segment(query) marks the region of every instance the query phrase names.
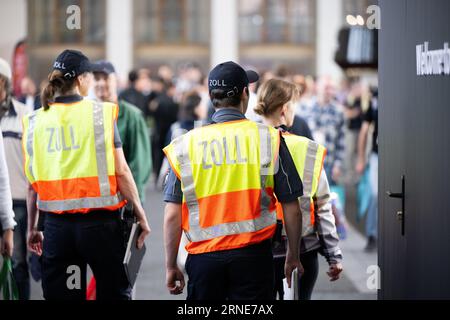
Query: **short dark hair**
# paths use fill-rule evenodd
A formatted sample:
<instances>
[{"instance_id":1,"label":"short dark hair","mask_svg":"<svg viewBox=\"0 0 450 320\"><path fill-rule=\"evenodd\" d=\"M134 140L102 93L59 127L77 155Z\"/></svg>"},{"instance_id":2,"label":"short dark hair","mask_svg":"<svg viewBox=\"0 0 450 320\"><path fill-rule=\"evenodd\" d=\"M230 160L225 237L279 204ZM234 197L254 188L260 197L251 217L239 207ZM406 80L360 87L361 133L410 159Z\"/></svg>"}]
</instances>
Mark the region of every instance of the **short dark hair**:
<instances>
[{"instance_id":1,"label":"short dark hair","mask_svg":"<svg viewBox=\"0 0 450 320\"><path fill-rule=\"evenodd\" d=\"M134 70L130 71L128 75L128 79L130 83L130 84L134 84L138 78L138 74L137 70Z\"/></svg>"},{"instance_id":2,"label":"short dark hair","mask_svg":"<svg viewBox=\"0 0 450 320\"><path fill-rule=\"evenodd\" d=\"M198 118L196 114L195 113L196 108L200 105L202 98L197 92L193 91L187 93L182 104L181 103L180 114L180 118L184 120L198 120Z\"/></svg>"},{"instance_id":3,"label":"short dark hair","mask_svg":"<svg viewBox=\"0 0 450 320\"><path fill-rule=\"evenodd\" d=\"M230 107L235 107L239 105L241 101L243 92L248 87L244 87L243 91L232 96L227 96L227 92L225 90L219 89L215 89L211 90L210 94L210 98L212 103L215 108Z\"/></svg>"}]
</instances>

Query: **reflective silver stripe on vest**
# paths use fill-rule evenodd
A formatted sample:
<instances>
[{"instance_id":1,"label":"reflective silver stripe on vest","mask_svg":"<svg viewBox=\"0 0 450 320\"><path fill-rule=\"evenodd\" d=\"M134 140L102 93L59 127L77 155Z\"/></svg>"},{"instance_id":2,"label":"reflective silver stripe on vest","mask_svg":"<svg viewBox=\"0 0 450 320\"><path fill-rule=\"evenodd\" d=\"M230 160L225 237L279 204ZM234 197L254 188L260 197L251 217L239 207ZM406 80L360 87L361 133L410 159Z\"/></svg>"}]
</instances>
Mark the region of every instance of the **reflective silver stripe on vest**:
<instances>
[{"instance_id":1,"label":"reflective silver stripe on vest","mask_svg":"<svg viewBox=\"0 0 450 320\"><path fill-rule=\"evenodd\" d=\"M40 210L53 212L56 211L64 211L80 209L89 209L102 208L117 205L120 201L119 194L114 196L108 196L89 198L70 199L66 200L46 201L41 200L38 198L37 202L37 206Z\"/></svg>"},{"instance_id":2,"label":"reflective silver stripe on vest","mask_svg":"<svg viewBox=\"0 0 450 320\"><path fill-rule=\"evenodd\" d=\"M27 147L27 151L29 158L29 164L28 168L29 172L35 182L35 178L33 170L33 159L34 153L33 149L34 141L34 130L36 118L36 112L34 112L30 114L29 119L28 131L26 149Z\"/></svg>"},{"instance_id":3,"label":"reflective silver stripe on vest","mask_svg":"<svg viewBox=\"0 0 450 320\"><path fill-rule=\"evenodd\" d=\"M311 200L309 196L305 195L299 198L300 202L300 207L302 211L303 212L308 214L308 216L310 216L311 208Z\"/></svg>"},{"instance_id":4,"label":"reflective silver stripe on vest","mask_svg":"<svg viewBox=\"0 0 450 320\"><path fill-rule=\"evenodd\" d=\"M94 131L95 143L96 157L98 177L99 182L100 196L105 197L110 196L111 192L107 169L106 147L105 143L104 122L104 112L102 104L99 102L93 102L93 115Z\"/></svg>"},{"instance_id":5,"label":"reflective silver stripe on vest","mask_svg":"<svg viewBox=\"0 0 450 320\"><path fill-rule=\"evenodd\" d=\"M189 221L190 229L200 229L199 212L199 205L197 197L195 191L195 187L193 179L193 172L188 152L188 146L185 142L185 136L180 136L179 138L174 140L174 145L176 156L180 166L180 175L182 179L183 183L183 192L187 206L189 210Z\"/></svg>"},{"instance_id":6,"label":"reflective silver stripe on vest","mask_svg":"<svg viewBox=\"0 0 450 320\"><path fill-rule=\"evenodd\" d=\"M302 215L302 235L308 234L308 233L312 231L314 227L311 223L311 200L308 196L304 195L299 198L300 207Z\"/></svg>"},{"instance_id":7,"label":"reflective silver stripe on vest","mask_svg":"<svg viewBox=\"0 0 450 320\"><path fill-rule=\"evenodd\" d=\"M275 212L271 213L267 210L263 210L259 218L244 221L228 223L221 224L206 228L201 228L193 230L192 231L192 227L189 232L189 237L190 241L195 242L213 239L222 236L235 235L245 233L258 231L275 224L276 222L276 216Z\"/></svg>"},{"instance_id":8,"label":"reflective silver stripe on vest","mask_svg":"<svg viewBox=\"0 0 450 320\"><path fill-rule=\"evenodd\" d=\"M223 236L259 231L276 223L276 212L269 212L270 197L267 194L265 188L266 179L272 158L272 152L270 132L268 127L263 125L259 125L260 144L261 174L260 178L261 182L261 214L259 218L243 221L219 224L211 227L203 228L200 227L199 213L199 206L192 174L193 173L187 146L184 142L184 135L174 140L175 153L180 166L180 174L183 184L183 192L189 212L189 232L185 232L187 237L191 242L196 242L208 240Z\"/></svg>"},{"instance_id":9,"label":"reflective silver stripe on vest","mask_svg":"<svg viewBox=\"0 0 450 320\"><path fill-rule=\"evenodd\" d=\"M312 141L308 141L308 145L305 159L303 179L303 191L304 195L311 196L312 190L312 186L314 174L315 163L317 155L318 148L318 144Z\"/></svg>"},{"instance_id":10,"label":"reflective silver stripe on vest","mask_svg":"<svg viewBox=\"0 0 450 320\"><path fill-rule=\"evenodd\" d=\"M261 205L262 213L263 215L265 210L268 210L270 203L271 199L268 195L265 187L267 178L269 171L270 165L272 161L272 148L270 132L268 126L258 123L258 129L260 140L260 161L261 169L260 167L261 199Z\"/></svg>"},{"instance_id":11,"label":"reflective silver stripe on vest","mask_svg":"<svg viewBox=\"0 0 450 320\"><path fill-rule=\"evenodd\" d=\"M300 199L300 209L301 207L303 226L302 235L308 234L312 231L314 227L311 223L311 197L313 192L312 187L314 176L315 166L317 155L319 145L312 141L308 141L308 143L305 160L303 172L303 191L304 195Z\"/></svg>"}]
</instances>

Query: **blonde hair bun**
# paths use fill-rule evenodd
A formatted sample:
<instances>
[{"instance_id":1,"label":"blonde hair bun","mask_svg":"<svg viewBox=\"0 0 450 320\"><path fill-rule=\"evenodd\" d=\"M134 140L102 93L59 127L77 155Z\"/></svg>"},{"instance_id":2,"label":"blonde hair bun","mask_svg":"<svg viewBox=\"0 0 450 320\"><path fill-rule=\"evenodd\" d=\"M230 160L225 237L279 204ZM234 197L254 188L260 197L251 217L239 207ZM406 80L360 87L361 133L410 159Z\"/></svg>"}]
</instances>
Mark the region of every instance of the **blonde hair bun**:
<instances>
[{"instance_id":1,"label":"blonde hair bun","mask_svg":"<svg viewBox=\"0 0 450 320\"><path fill-rule=\"evenodd\" d=\"M265 105L264 101L259 101L255 107L254 108L255 113L262 116L263 115L266 113L267 109L266 104Z\"/></svg>"},{"instance_id":2,"label":"blonde hair bun","mask_svg":"<svg viewBox=\"0 0 450 320\"><path fill-rule=\"evenodd\" d=\"M279 79L270 79L261 85L258 91L257 98L257 104L254 110L258 115L265 116L269 116L275 112L284 105L290 101L294 101L298 99L300 95L299 91L295 84Z\"/></svg>"}]
</instances>

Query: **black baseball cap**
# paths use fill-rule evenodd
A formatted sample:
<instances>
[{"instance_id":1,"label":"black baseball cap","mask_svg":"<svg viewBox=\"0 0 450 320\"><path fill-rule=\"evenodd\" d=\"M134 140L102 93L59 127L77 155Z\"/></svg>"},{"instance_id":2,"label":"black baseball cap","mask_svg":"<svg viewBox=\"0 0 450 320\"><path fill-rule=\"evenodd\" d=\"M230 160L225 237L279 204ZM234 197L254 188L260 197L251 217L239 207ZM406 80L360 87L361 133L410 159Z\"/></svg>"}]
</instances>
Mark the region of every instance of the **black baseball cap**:
<instances>
[{"instance_id":1,"label":"black baseball cap","mask_svg":"<svg viewBox=\"0 0 450 320\"><path fill-rule=\"evenodd\" d=\"M259 75L255 71L249 70L244 70L241 66L234 62L230 61L219 64L209 73L208 84L209 88L209 92L215 89L220 89L225 91L226 96L231 97L237 94L242 93L243 89L251 83L258 81Z\"/></svg>"},{"instance_id":2,"label":"black baseball cap","mask_svg":"<svg viewBox=\"0 0 450 320\"><path fill-rule=\"evenodd\" d=\"M89 60L82 52L75 50L64 50L56 59L53 66L53 70L57 70L61 71L65 79L71 79L76 77L86 72L92 72L92 65Z\"/></svg>"},{"instance_id":3,"label":"black baseball cap","mask_svg":"<svg viewBox=\"0 0 450 320\"><path fill-rule=\"evenodd\" d=\"M94 62L92 66L92 72L97 73L103 73L108 75L113 74L116 72L114 67L111 62L104 60L101 60Z\"/></svg>"}]
</instances>

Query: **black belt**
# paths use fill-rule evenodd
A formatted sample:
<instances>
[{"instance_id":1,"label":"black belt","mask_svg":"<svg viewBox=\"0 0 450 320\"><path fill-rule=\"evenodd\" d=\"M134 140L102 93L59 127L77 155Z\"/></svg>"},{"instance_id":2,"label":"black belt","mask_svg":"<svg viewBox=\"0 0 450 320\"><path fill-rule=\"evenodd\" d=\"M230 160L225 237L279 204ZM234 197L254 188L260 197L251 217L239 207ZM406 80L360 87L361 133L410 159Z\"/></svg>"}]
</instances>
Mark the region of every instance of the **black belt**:
<instances>
[{"instance_id":1,"label":"black belt","mask_svg":"<svg viewBox=\"0 0 450 320\"><path fill-rule=\"evenodd\" d=\"M13 138L21 140L22 138L22 133L15 132L11 131L6 131L2 132L3 137L5 138L9 137L7 138Z\"/></svg>"}]
</instances>

